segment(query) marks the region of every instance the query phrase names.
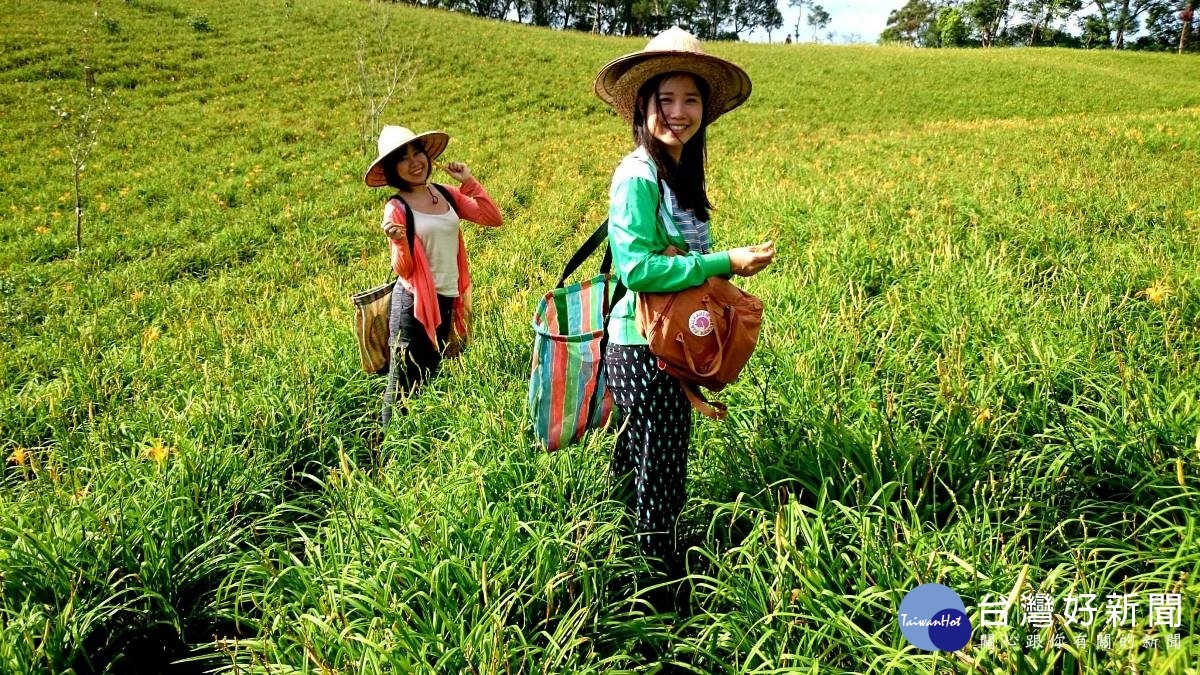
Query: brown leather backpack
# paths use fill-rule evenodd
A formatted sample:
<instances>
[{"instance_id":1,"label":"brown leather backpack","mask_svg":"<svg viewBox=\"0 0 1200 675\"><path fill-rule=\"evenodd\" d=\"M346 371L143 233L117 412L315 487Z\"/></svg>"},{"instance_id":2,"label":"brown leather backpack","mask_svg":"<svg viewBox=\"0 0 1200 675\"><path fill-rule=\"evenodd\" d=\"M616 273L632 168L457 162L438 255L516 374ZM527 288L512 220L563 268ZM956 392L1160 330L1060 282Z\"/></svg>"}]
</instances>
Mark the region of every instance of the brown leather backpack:
<instances>
[{"instance_id":1,"label":"brown leather backpack","mask_svg":"<svg viewBox=\"0 0 1200 675\"><path fill-rule=\"evenodd\" d=\"M693 406L703 414L715 419L723 419L727 412L726 406L717 401L708 401L696 388L701 386L715 392L736 380L755 349L760 332L763 309L762 301L721 277L712 277L699 286L672 293L640 292L637 297L636 316L637 327L648 340L650 351L658 357L659 368L680 379Z\"/></svg>"}]
</instances>

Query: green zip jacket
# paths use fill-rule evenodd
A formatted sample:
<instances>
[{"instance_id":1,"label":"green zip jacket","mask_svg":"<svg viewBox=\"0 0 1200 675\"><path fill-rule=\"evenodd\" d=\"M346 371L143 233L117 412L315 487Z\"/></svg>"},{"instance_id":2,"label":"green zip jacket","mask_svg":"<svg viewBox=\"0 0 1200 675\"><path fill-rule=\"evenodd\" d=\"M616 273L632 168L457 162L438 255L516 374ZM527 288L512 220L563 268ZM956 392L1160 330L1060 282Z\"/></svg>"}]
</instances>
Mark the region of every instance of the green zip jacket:
<instances>
[{"instance_id":1,"label":"green zip jacket","mask_svg":"<svg viewBox=\"0 0 1200 675\"><path fill-rule=\"evenodd\" d=\"M668 256L661 254L669 245L686 252L687 246L675 223L669 207L661 197L655 166L644 149L639 147L624 158L615 171L610 189L609 238L616 274L630 291L613 309L608 324L610 343L625 345L646 345L647 341L636 328L635 318L636 296L639 291L671 292L697 286L712 276L727 276L732 272L727 251L702 254L691 252L682 255Z\"/></svg>"}]
</instances>

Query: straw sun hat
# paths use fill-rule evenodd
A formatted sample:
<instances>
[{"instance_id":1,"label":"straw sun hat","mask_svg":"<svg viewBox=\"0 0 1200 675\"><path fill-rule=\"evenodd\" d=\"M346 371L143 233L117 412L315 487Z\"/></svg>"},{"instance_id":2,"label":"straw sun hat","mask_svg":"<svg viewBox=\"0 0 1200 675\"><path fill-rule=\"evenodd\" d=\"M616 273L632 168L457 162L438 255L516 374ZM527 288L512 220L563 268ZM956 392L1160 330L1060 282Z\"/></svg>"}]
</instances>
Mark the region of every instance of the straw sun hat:
<instances>
[{"instance_id":1,"label":"straw sun hat","mask_svg":"<svg viewBox=\"0 0 1200 675\"><path fill-rule=\"evenodd\" d=\"M371 187L380 187L387 184L383 166L384 160L404 146L415 141L422 141L426 154L431 165L444 151L450 140L449 134L439 131L429 131L416 135L409 128L388 125L381 130L378 141L378 155L368 168L365 175L365 183Z\"/></svg>"},{"instance_id":2,"label":"straw sun hat","mask_svg":"<svg viewBox=\"0 0 1200 675\"><path fill-rule=\"evenodd\" d=\"M711 91L706 107L706 122L711 123L721 115L741 105L751 94L751 83L746 71L731 62L704 53L698 39L680 28L673 27L662 32L650 41L643 50L620 57L605 65L595 79L594 90L601 99L614 108L624 120L632 121L634 104L639 89L654 76L670 72L684 72L693 74L705 80Z\"/></svg>"}]
</instances>

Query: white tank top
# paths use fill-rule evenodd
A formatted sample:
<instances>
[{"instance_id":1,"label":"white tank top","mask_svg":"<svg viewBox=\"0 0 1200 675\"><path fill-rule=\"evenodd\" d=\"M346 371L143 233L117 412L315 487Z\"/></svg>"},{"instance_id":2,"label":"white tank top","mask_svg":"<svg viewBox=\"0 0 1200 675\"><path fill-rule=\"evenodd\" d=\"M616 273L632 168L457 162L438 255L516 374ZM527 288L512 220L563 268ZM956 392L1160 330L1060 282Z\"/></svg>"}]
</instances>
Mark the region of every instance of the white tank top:
<instances>
[{"instance_id":1,"label":"white tank top","mask_svg":"<svg viewBox=\"0 0 1200 675\"><path fill-rule=\"evenodd\" d=\"M455 297L459 296L458 285L459 275L457 266L460 220L453 209L449 209L445 214L430 214L413 210L415 225L414 233L420 240L430 265L436 291L440 296Z\"/></svg>"}]
</instances>

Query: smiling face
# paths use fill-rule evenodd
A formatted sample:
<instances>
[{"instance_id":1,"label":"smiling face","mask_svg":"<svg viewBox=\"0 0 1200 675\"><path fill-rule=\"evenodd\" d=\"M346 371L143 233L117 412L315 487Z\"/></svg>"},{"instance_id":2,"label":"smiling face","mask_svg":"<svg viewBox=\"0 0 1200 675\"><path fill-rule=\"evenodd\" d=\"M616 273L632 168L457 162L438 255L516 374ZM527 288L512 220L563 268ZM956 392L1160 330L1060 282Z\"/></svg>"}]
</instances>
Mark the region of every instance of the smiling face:
<instances>
[{"instance_id":1,"label":"smiling face","mask_svg":"<svg viewBox=\"0 0 1200 675\"><path fill-rule=\"evenodd\" d=\"M700 129L704 118L704 102L695 77L689 74L677 74L660 80L656 93L643 101L647 128L654 137L660 141L674 158L678 160L683 147Z\"/></svg>"},{"instance_id":2,"label":"smiling face","mask_svg":"<svg viewBox=\"0 0 1200 675\"><path fill-rule=\"evenodd\" d=\"M420 186L426 183L430 172L430 163L427 154L422 146L415 142L406 145L394 154L397 177L412 187Z\"/></svg>"}]
</instances>

